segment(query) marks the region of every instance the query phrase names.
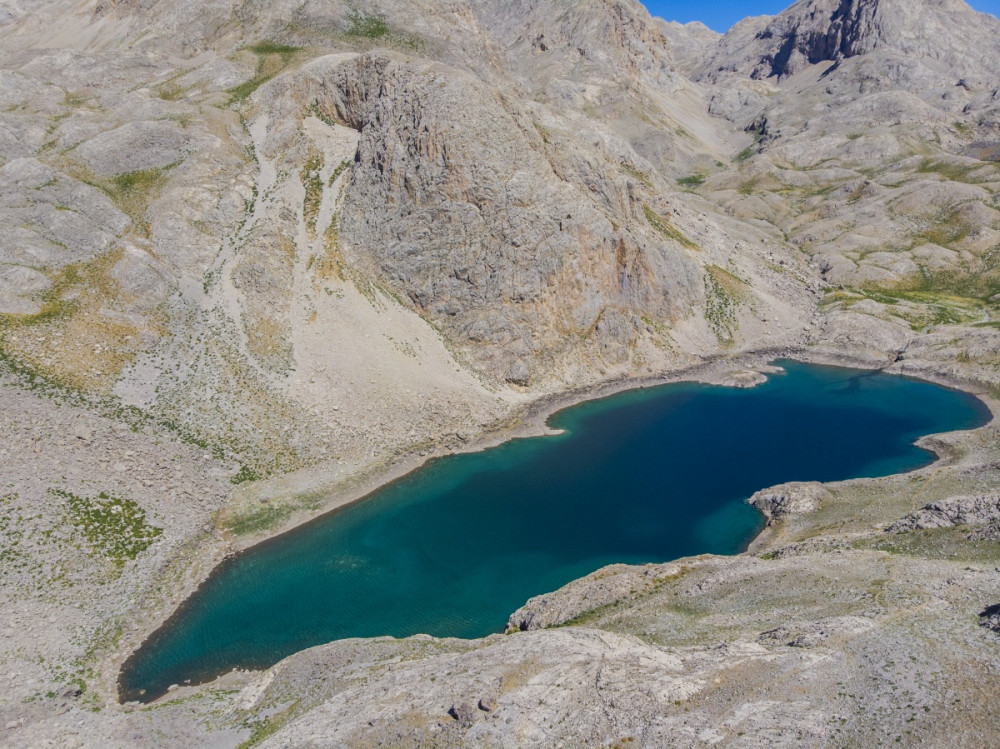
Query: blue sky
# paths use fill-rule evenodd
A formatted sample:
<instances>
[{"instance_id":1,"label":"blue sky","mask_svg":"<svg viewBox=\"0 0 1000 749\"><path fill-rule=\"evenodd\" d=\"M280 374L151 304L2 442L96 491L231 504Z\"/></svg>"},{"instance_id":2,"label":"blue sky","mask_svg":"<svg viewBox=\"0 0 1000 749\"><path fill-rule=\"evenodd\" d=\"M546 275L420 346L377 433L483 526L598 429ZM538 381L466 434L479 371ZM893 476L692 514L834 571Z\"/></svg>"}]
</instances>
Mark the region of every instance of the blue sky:
<instances>
[{"instance_id":1,"label":"blue sky","mask_svg":"<svg viewBox=\"0 0 1000 749\"><path fill-rule=\"evenodd\" d=\"M724 32L735 22L747 16L777 13L794 2L793 0L642 0L653 16L684 22L699 20L717 31ZM980 11L1000 16L1000 0L967 0L972 7Z\"/></svg>"}]
</instances>

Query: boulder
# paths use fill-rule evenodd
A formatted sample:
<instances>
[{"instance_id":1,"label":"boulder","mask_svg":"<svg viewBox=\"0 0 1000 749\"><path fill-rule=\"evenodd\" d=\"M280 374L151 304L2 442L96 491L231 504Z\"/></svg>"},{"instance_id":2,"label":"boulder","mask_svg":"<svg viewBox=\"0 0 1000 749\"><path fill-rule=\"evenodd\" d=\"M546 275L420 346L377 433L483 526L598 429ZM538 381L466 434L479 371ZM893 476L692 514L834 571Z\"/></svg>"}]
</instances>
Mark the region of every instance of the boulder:
<instances>
[{"instance_id":1,"label":"boulder","mask_svg":"<svg viewBox=\"0 0 1000 749\"><path fill-rule=\"evenodd\" d=\"M464 702L453 706L449 709L448 714L461 725L464 727L468 727L472 725L475 719L475 711L469 704Z\"/></svg>"}]
</instances>

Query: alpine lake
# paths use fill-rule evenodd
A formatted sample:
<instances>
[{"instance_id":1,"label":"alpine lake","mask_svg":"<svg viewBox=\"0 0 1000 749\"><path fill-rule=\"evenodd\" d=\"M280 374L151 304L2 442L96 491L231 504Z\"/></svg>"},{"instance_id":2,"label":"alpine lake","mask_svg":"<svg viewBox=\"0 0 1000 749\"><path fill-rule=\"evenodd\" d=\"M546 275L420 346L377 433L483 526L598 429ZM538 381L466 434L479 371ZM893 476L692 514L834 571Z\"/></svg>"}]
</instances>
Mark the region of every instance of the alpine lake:
<instances>
[{"instance_id":1,"label":"alpine lake","mask_svg":"<svg viewBox=\"0 0 1000 749\"><path fill-rule=\"evenodd\" d=\"M548 422L562 434L513 440L486 451L439 458L364 498L229 558L124 664L119 683L121 700L152 701L174 684L206 682L234 668L264 669L294 652L342 638L427 634L443 637L475 638L502 631L509 614L534 595L548 592L608 564L663 562L694 554L739 554L763 527L763 518L745 501L757 490L788 481L829 481L903 473L931 463L935 456L913 444L923 435L978 427L991 419L987 407L973 396L925 382L881 373L780 361L785 372L748 391L686 382L629 391L559 411Z\"/></svg>"}]
</instances>

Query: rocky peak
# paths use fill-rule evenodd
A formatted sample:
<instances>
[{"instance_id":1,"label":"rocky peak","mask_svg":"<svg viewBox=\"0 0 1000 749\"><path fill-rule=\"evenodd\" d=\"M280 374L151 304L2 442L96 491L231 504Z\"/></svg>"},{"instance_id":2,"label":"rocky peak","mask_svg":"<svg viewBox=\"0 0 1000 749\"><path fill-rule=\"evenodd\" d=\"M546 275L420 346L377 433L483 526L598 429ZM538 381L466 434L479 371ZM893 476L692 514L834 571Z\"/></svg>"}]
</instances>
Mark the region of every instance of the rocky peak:
<instances>
[{"instance_id":1,"label":"rocky peak","mask_svg":"<svg viewBox=\"0 0 1000 749\"><path fill-rule=\"evenodd\" d=\"M801 0L777 16L748 19L736 25L721 41L717 54L703 70L703 75L713 78L720 72L741 72L756 79L791 76L809 64L835 62L880 50L939 61L952 67L969 68L972 63L988 63L969 42L968 33L988 29L995 34L1000 27L995 18L974 12L963 0Z\"/></svg>"},{"instance_id":2,"label":"rocky peak","mask_svg":"<svg viewBox=\"0 0 1000 749\"><path fill-rule=\"evenodd\" d=\"M812 64L824 61L833 61L869 52L879 44L882 32L881 21L881 0L810 0L792 7L797 11L776 19L777 23L767 28L758 36L762 39L775 39L781 43L760 62L770 65L770 74L780 76L792 73L797 59L804 59Z\"/></svg>"}]
</instances>

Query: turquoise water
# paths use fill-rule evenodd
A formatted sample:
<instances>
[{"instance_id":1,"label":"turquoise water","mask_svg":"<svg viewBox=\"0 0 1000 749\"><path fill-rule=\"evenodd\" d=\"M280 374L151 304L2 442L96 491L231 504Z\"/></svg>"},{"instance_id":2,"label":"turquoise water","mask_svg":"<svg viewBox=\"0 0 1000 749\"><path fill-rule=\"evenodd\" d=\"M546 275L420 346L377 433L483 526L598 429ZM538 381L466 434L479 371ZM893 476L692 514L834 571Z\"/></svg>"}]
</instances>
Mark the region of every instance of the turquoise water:
<instances>
[{"instance_id":1,"label":"turquoise water","mask_svg":"<svg viewBox=\"0 0 1000 749\"><path fill-rule=\"evenodd\" d=\"M426 633L438 636L477 637L501 630L509 614L533 595L552 590L609 563L660 562L700 553L734 554L742 550L762 526L762 518L743 501L758 489L791 480L833 480L895 473L927 465L934 457L911 443L924 434L977 427L990 419L984 404L969 395L917 381L871 372L780 362L788 371L749 391L685 383L632 391L564 410L550 418L550 425L567 430L560 436L515 440L485 452L442 458L358 502L226 560L176 614L128 660L119 679L122 699L154 699L174 683L206 681L235 667L264 668L294 652L339 638Z\"/></svg>"}]
</instances>

